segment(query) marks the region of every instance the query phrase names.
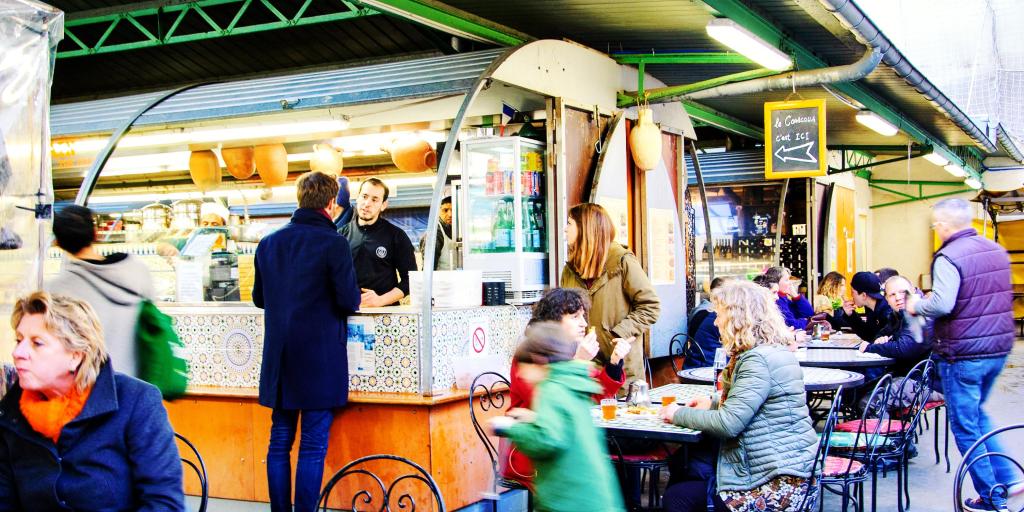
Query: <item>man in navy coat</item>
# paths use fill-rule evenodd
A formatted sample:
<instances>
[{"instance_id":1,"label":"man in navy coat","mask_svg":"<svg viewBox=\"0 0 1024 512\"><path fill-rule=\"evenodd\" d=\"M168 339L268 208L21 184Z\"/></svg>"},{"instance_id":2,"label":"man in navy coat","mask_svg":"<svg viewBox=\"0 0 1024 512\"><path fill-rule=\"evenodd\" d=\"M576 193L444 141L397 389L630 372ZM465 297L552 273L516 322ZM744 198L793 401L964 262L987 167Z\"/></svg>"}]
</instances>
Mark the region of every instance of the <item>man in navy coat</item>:
<instances>
[{"instance_id":1,"label":"man in navy coat","mask_svg":"<svg viewBox=\"0 0 1024 512\"><path fill-rule=\"evenodd\" d=\"M299 206L288 224L263 239L256 249L253 303L264 310L265 327L259 398L260 404L273 409L267 460L267 472L272 512L291 511L291 472L290 453L300 418L302 432L295 478L295 512L311 512L316 509L334 409L345 405L348 397L347 316L359 309L360 295L348 242L337 232L330 215L338 192L338 184L334 177L318 172L308 172L299 177L296 186Z\"/></svg>"}]
</instances>

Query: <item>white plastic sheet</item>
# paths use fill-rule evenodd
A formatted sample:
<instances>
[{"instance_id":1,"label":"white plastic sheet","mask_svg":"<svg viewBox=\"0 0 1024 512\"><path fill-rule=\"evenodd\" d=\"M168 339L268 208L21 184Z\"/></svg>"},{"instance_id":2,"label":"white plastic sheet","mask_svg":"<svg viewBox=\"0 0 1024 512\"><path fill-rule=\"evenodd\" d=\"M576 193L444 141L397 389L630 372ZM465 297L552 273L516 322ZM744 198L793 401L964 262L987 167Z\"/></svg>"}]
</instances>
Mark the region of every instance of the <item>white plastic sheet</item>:
<instances>
[{"instance_id":1,"label":"white plastic sheet","mask_svg":"<svg viewBox=\"0 0 1024 512\"><path fill-rule=\"evenodd\" d=\"M38 203L52 204L52 182L50 172L49 127L49 111L50 87L56 45L63 36L63 13L42 3L26 0L0 0L0 320L6 326L14 300L26 292L40 287L44 249L49 240L50 221L37 219L33 211ZM11 328L0 328L0 360L9 360L13 339Z\"/></svg>"}]
</instances>

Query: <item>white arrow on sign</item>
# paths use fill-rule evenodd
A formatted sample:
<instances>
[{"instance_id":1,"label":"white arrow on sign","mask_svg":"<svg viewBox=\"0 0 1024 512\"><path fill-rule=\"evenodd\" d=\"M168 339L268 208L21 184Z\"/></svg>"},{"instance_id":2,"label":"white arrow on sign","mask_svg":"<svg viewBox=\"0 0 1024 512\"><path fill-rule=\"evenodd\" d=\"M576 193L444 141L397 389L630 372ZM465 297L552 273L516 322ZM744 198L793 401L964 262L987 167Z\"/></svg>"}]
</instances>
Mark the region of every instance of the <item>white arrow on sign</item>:
<instances>
[{"instance_id":1,"label":"white arrow on sign","mask_svg":"<svg viewBox=\"0 0 1024 512\"><path fill-rule=\"evenodd\" d=\"M777 149L774 156L783 162L792 161L810 163L817 163L817 159L811 152L811 147L814 142L808 142L797 146L791 147L782 146ZM801 149L804 149L803 154L798 153L797 156L788 156L786 155ZM807 158L802 158L805 153Z\"/></svg>"}]
</instances>

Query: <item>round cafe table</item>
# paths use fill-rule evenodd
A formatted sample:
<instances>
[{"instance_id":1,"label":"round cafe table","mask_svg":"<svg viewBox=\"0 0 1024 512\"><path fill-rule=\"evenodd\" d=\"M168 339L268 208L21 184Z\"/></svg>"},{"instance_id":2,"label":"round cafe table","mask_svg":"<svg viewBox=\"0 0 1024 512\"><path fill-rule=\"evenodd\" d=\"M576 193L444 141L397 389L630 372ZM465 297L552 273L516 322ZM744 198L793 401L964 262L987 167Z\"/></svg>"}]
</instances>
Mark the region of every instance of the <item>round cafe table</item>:
<instances>
[{"instance_id":1,"label":"round cafe table","mask_svg":"<svg viewBox=\"0 0 1024 512\"><path fill-rule=\"evenodd\" d=\"M846 389L857 387L864 383L864 376L859 373L841 369L808 367L803 369L803 378L806 391L829 391L837 389L842 386ZM679 377L686 381L704 383L712 383L714 374L712 366L685 370L678 372Z\"/></svg>"},{"instance_id":2,"label":"round cafe table","mask_svg":"<svg viewBox=\"0 0 1024 512\"><path fill-rule=\"evenodd\" d=\"M811 349L803 348L797 350L795 354L800 365L806 367L833 368L841 369L852 368L862 368L884 366L888 366L895 363L894 359L871 353L863 353L858 350L845 350Z\"/></svg>"}]
</instances>

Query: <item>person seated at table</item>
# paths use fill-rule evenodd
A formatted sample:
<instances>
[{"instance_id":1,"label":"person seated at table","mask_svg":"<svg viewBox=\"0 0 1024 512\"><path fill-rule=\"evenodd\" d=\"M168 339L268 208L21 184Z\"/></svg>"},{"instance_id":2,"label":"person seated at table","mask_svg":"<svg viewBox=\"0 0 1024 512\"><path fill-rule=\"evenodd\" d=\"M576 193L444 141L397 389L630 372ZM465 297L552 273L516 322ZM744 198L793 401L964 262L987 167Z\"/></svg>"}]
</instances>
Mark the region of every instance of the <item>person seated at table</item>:
<instances>
[{"instance_id":1,"label":"person seated at table","mask_svg":"<svg viewBox=\"0 0 1024 512\"><path fill-rule=\"evenodd\" d=\"M879 336L879 332L887 323L892 312L891 308L882 295L882 287L877 275L872 272L863 271L855 273L850 282L853 293L853 304L844 304L844 312L848 318L847 325L863 340L871 343ZM854 307L864 308L865 312L863 316L855 315Z\"/></svg>"},{"instance_id":2,"label":"person seated at table","mask_svg":"<svg viewBox=\"0 0 1024 512\"><path fill-rule=\"evenodd\" d=\"M795 329L805 329L809 321L815 315L814 308L799 292L799 280L792 279L791 272L786 267L774 266L764 272L765 279L772 285L777 285L776 292L777 296L776 303L786 325Z\"/></svg>"},{"instance_id":3,"label":"person seated at table","mask_svg":"<svg viewBox=\"0 0 1024 512\"><path fill-rule=\"evenodd\" d=\"M601 388L591 376L592 363L576 359L572 339L560 325L553 322L539 322L528 326L523 341L516 350L514 359L519 367L519 377L538 389L534 409L512 408L507 415L491 419L490 426L495 435L506 437L523 453L536 463L535 492L535 510L558 512L570 510L603 511L625 511L623 500L617 485L603 435L594 424L591 412L593 396L601 392Z\"/></svg>"},{"instance_id":4,"label":"person seated at table","mask_svg":"<svg viewBox=\"0 0 1024 512\"><path fill-rule=\"evenodd\" d=\"M674 404L663 407L659 413L664 421L700 431L721 441L717 461L716 481L690 480L677 483L666 490L663 501L666 512L706 511L710 499L716 510L762 510L787 511L813 507L816 500L817 487L811 478L818 441L809 416L801 369L794 354L785 348L790 335L772 295L753 283L735 281L726 284L711 295L723 344L731 358L721 377L723 395L693 399L684 408ZM755 508L755 503L761 499L765 508Z\"/></svg>"},{"instance_id":5,"label":"person seated at table","mask_svg":"<svg viewBox=\"0 0 1024 512\"><path fill-rule=\"evenodd\" d=\"M846 299L847 285L845 276L838 272L833 271L826 274L819 284L818 291L814 298L814 310L816 314L825 313L828 321L832 328L837 330L847 325L847 321L844 309L846 305L852 306L852 301Z\"/></svg>"},{"instance_id":6,"label":"person seated at table","mask_svg":"<svg viewBox=\"0 0 1024 512\"><path fill-rule=\"evenodd\" d=\"M711 311L711 304L709 299L703 298L700 303L689 312L687 318L687 333L690 338L694 338L697 330L705 318ZM729 277L716 277L711 282L709 288L709 292L719 287Z\"/></svg>"},{"instance_id":7,"label":"person seated at table","mask_svg":"<svg viewBox=\"0 0 1024 512\"><path fill-rule=\"evenodd\" d=\"M885 298L892 310L887 323L879 332L879 336L872 344L862 340L858 351L876 354L896 360L896 364L887 369L895 375L906 375L916 364L930 357L933 343L933 320L916 317L908 318L904 313L908 294L916 293L916 289L908 279L902 276L896 275L888 279L884 286ZM941 394L936 372L933 381L933 391L929 401L939 400L943 398ZM893 390L899 388L899 384L894 380ZM915 327L912 322L924 322Z\"/></svg>"},{"instance_id":8,"label":"person seated at table","mask_svg":"<svg viewBox=\"0 0 1024 512\"><path fill-rule=\"evenodd\" d=\"M157 387L114 371L104 346L102 327L92 308L86 302L66 296L35 292L15 302L10 323L17 333L13 357L19 379L0 403L0 510L54 511L59 510L184 511L182 468L173 432Z\"/></svg>"},{"instance_id":9,"label":"person seated at table","mask_svg":"<svg viewBox=\"0 0 1024 512\"><path fill-rule=\"evenodd\" d=\"M712 307L704 315L700 315L700 322L695 328L692 324L689 328L692 332L691 336L696 349L684 354L683 368L687 369L712 366L716 349L721 348L720 335L715 323L717 316ZM730 278L715 278L711 285L711 292L721 287Z\"/></svg>"},{"instance_id":10,"label":"person seated at table","mask_svg":"<svg viewBox=\"0 0 1024 512\"><path fill-rule=\"evenodd\" d=\"M534 304L532 316L528 326L543 322L553 322L561 326L569 343L573 345L575 360L592 361L600 349L595 333L586 333L590 305L588 297L582 290L571 288L555 288L546 292L540 300ZM631 347L631 340L618 339L611 355L611 363L603 368L591 365L591 376L600 386L599 392L592 397L597 403L603 398L614 398L624 384L625 378L623 362ZM512 450L506 443L499 448L504 477L531 487L533 471L532 462L521 452ZM519 363L513 360L510 371L510 408L531 408L536 395L533 384L519 376Z\"/></svg>"},{"instance_id":11,"label":"person seated at table","mask_svg":"<svg viewBox=\"0 0 1024 512\"><path fill-rule=\"evenodd\" d=\"M888 267L883 267L878 269L874 272L878 277L880 282L884 284L891 277L900 275L896 269Z\"/></svg>"},{"instance_id":12,"label":"person seated at table","mask_svg":"<svg viewBox=\"0 0 1024 512\"><path fill-rule=\"evenodd\" d=\"M13 386L15 384L17 375L16 373L16 369L12 364L5 363L0 366L0 398L1 400Z\"/></svg>"}]
</instances>

